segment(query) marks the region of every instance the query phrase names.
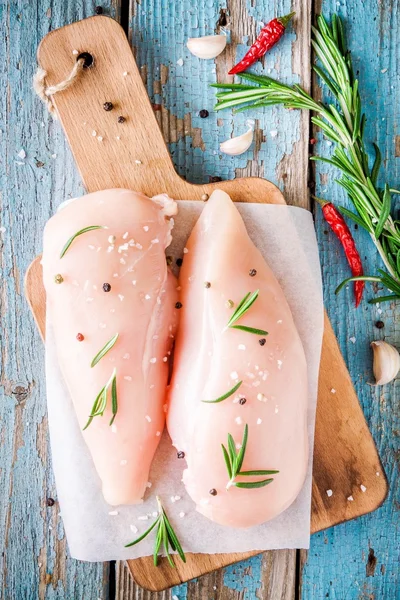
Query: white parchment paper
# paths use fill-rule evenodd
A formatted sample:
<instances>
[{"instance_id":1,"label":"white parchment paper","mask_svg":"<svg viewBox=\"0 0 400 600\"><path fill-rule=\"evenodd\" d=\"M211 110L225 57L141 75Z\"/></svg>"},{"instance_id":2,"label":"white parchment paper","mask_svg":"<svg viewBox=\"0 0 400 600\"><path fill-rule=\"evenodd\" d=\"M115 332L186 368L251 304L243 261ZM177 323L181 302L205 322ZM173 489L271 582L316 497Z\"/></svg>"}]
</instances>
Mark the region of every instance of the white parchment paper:
<instances>
[{"instance_id":1,"label":"white parchment paper","mask_svg":"<svg viewBox=\"0 0 400 600\"><path fill-rule=\"evenodd\" d=\"M137 545L125 550L124 546L146 530L154 519L152 514L156 509L155 494L160 495L166 510L185 552L210 553L238 552L242 551L309 547L313 444L319 367L323 328L323 308L319 258L312 217L309 212L300 208L274 205L237 203L238 208L245 222L249 234L270 265L281 284L292 311L307 357L309 384L308 431L310 452L307 476L303 488L294 503L283 513L270 522L245 530L228 528L213 523L197 512L181 481L185 460L176 460L176 454L165 431L155 457L149 478L150 484L143 504L134 506L110 507L102 498L100 482L78 425L72 403L58 367L51 324L47 322L46 366L48 413L53 462L59 502L71 556L77 559L89 561L105 561L135 558L152 554L154 543L154 533ZM201 202L181 201L173 232L174 241L166 253L176 258L182 256L184 245L203 207Z\"/></svg>"}]
</instances>

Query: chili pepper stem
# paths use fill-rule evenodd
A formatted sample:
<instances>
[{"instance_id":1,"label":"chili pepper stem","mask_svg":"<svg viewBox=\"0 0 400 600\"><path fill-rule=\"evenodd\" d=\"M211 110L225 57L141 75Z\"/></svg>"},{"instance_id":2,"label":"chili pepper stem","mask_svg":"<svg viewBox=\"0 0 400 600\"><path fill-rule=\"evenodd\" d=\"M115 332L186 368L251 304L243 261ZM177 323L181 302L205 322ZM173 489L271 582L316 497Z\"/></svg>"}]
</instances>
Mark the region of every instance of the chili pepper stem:
<instances>
[{"instance_id":1,"label":"chili pepper stem","mask_svg":"<svg viewBox=\"0 0 400 600\"><path fill-rule=\"evenodd\" d=\"M296 13L294 12L292 12L282 17L278 17L277 20L284 28L286 28L288 24L293 17Z\"/></svg>"},{"instance_id":2,"label":"chili pepper stem","mask_svg":"<svg viewBox=\"0 0 400 600\"><path fill-rule=\"evenodd\" d=\"M313 195L311 195L311 198L320 204L322 207L329 203L327 202L329 201L323 200L323 199Z\"/></svg>"}]
</instances>

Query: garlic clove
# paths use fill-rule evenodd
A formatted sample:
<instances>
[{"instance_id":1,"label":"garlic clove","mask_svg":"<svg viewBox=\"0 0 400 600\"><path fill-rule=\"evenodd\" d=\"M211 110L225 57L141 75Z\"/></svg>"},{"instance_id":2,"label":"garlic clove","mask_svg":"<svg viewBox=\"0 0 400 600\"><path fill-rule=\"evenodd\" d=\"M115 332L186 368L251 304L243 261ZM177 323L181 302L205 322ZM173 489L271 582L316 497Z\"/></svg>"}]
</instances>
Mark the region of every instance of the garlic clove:
<instances>
[{"instance_id":1,"label":"garlic clove","mask_svg":"<svg viewBox=\"0 0 400 600\"><path fill-rule=\"evenodd\" d=\"M383 385L388 383L394 379L400 370L400 354L396 348L384 341L379 340L371 342L371 346L373 350L373 371L376 381L376 385Z\"/></svg>"},{"instance_id":2,"label":"garlic clove","mask_svg":"<svg viewBox=\"0 0 400 600\"><path fill-rule=\"evenodd\" d=\"M220 149L223 153L234 156L239 155L247 151L250 147L253 141L255 121L250 119L245 122L248 127L248 131L242 135L231 138L220 144Z\"/></svg>"},{"instance_id":3,"label":"garlic clove","mask_svg":"<svg viewBox=\"0 0 400 600\"><path fill-rule=\"evenodd\" d=\"M189 38L187 42L187 46L190 52L195 56L202 59L211 59L217 57L225 48L227 39L225 35L211 35L195 38Z\"/></svg>"}]
</instances>

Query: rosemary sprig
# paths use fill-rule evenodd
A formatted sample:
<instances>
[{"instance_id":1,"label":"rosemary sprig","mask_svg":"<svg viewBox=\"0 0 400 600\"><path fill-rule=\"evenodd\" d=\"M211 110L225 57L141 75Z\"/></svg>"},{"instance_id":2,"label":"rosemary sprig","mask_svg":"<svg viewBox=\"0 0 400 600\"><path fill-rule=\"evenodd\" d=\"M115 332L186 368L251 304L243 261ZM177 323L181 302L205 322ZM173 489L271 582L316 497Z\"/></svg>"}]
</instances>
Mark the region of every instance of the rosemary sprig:
<instances>
[{"instance_id":1,"label":"rosemary sprig","mask_svg":"<svg viewBox=\"0 0 400 600\"><path fill-rule=\"evenodd\" d=\"M99 229L104 229L105 227L103 226L96 225L92 226L89 226L82 229L77 232L72 236L70 237L64 246L60 254L60 260L65 255L68 250L75 239L79 236L87 232Z\"/></svg>"},{"instance_id":2,"label":"rosemary sprig","mask_svg":"<svg viewBox=\"0 0 400 600\"><path fill-rule=\"evenodd\" d=\"M138 543L147 537L152 530L157 527L157 531L153 555L153 561L155 566L158 566L158 559L161 546L162 544L167 558L170 565L174 568L175 566L170 554L169 546L178 553L183 562L186 562L186 558L179 541L174 531L158 496L157 495L158 513L157 518L147 530L135 540L125 545L125 547L130 547Z\"/></svg>"},{"instance_id":3,"label":"rosemary sprig","mask_svg":"<svg viewBox=\"0 0 400 600\"><path fill-rule=\"evenodd\" d=\"M263 487L269 484L273 481L273 477L259 481L247 482L236 482L235 479L238 476L255 476L272 475L280 472L276 470L261 470L241 471L245 455L248 438L248 425L246 424L244 429L241 447L237 453L236 448L232 435L228 432L228 450L222 443L221 445L223 454L229 477L228 483L226 487L227 491L232 486L250 489Z\"/></svg>"},{"instance_id":4,"label":"rosemary sprig","mask_svg":"<svg viewBox=\"0 0 400 600\"><path fill-rule=\"evenodd\" d=\"M357 213L340 207L343 213L368 231L379 253L388 272L384 278L382 270L373 280L379 282L392 291L393 295L376 298L375 302L400 298L400 222L394 218L391 195L400 191L386 184L381 188L376 184L381 165L381 154L378 146L374 143L375 159L371 166L364 142L365 116L362 110L358 81L354 76L351 57L346 45L344 29L341 19L334 13L330 26L322 15L317 18L317 27L313 27L312 45L321 65L314 65L313 69L329 90L333 99L325 103L315 100L298 85L288 86L269 77L243 73L241 78L258 85L224 84L213 84L213 87L231 90L217 93L216 111L231 107L240 107L238 111L280 104L289 109L305 109L313 112L312 122L322 130L326 138L336 144L332 157L313 156L310 160L318 160L333 165L341 171L341 177L336 180L346 191ZM372 278L367 275L363 278L369 282ZM354 279L350 278L344 284Z\"/></svg>"},{"instance_id":5,"label":"rosemary sprig","mask_svg":"<svg viewBox=\"0 0 400 600\"><path fill-rule=\"evenodd\" d=\"M96 398L87 422L83 430L87 429L91 423L94 417L99 416L103 416L105 410L107 405L108 390L109 390L111 386L112 408L112 417L109 424L111 426L114 421L116 415L118 410L117 392L116 375L116 369L114 368L113 372L109 380L101 390Z\"/></svg>"},{"instance_id":6,"label":"rosemary sprig","mask_svg":"<svg viewBox=\"0 0 400 600\"><path fill-rule=\"evenodd\" d=\"M244 382L240 381L227 392L221 396L214 400L202 400L202 402L207 403L218 403L223 401L233 395L239 388L242 384Z\"/></svg>"},{"instance_id":7,"label":"rosemary sprig","mask_svg":"<svg viewBox=\"0 0 400 600\"><path fill-rule=\"evenodd\" d=\"M96 355L93 359L91 363L91 367L93 368L108 352L115 344L119 336L119 333L116 333L104 346Z\"/></svg>"},{"instance_id":8,"label":"rosemary sprig","mask_svg":"<svg viewBox=\"0 0 400 600\"><path fill-rule=\"evenodd\" d=\"M234 325L240 318L244 316L257 299L259 294L259 290L254 291L256 292L246 294L242 300L240 301L232 315L227 325L227 328L237 329L258 335L268 335L268 332L264 330L245 326L243 325Z\"/></svg>"}]
</instances>

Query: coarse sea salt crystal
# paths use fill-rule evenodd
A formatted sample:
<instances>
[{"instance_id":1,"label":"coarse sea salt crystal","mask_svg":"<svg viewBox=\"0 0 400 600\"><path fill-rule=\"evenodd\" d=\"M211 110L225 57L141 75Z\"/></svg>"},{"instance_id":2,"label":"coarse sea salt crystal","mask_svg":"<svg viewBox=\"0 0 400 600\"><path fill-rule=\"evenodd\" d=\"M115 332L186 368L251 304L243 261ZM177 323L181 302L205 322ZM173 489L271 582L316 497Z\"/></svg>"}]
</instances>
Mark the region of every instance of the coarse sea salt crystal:
<instances>
[{"instance_id":1,"label":"coarse sea salt crystal","mask_svg":"<svg viewBox=\"0 0 400 600\"><path fill-rule=\"evenodd\" d=\"M239 350L246 350L246 346L243 344L239 344L238 347Z\"/></svg>"},{"instance_id":2,"label":"coarse sea salt crystal","mask_svg":"<svg viewBox=\"0 0 400 600\"><path fill-rule=\"evenodd\" d=\"M181 58L179 58L176 62L177 65L179 66L183 66L183 59Z\"/></svg>"},{"instance_id":3,"label":"coarse sea salt crystal","mask_svg":"<svg viewBox=\"0 0 400 600\"><path fill-rule=\"evenodd\" d=\"M156 432L156 437L159 437L161 434L161 432L159 431Z\"/></svg>"},{"instance_id":4,"label":"coarse sea salt crystal","mask_svg":"<svg viewBox=\"0 0 400 600\"><path fill-rule=\"evenodd\" d=\"M147 300L151 299L151 297L148 293L147 295L146 293L145 298Z\"/></svg>"},{"instance_id":5,"label":"coarse sea salt crystal","mask_svg":"<svg viewBox=\"0 0 400 600\"><path fill-rule=\"evenodd\" d=\"M354 499L352 495L351 494L348 498L347 496L347 500L350 501L354 501Z\"/></svg>"},{"instance_id":6,"label":"coarse sea salt crystal","mask_svg":"<svg viewBox=\"0 0 400 600\"><path fill-rule=\"evenodd\" d=\"M124 295L120 294L118 294L119 299L122 301L124 300Z\"/></svg>"},{"instance_id":7,"label":"coarse sea salt crystal","mask_svg":"<svg viewBox=\"0 0 400 600\"><path fill-rule=\"evenodd\" d=\"M141 161L137 159L135 160L135 164L139 165L142 164L142 161Z\"/></svg>"},{"instance_id":8,"label":"coarse sea salt crystal","mask_svg":"<svg viewBox=\"0 0 400 600\"><path fill-rule=\"evenodd\" d=\"M115 511L109 511L108 515L109 514L111 516L115 516L119 514L117 510L113 510Z\"/></svg>"},{"instance_id":9,"label":"coarse sea salt crystal","mask_svg":"<svg viewBox=\"0 0 400 600\"><path fill-rule=\"evenodd\" d=\"M354 337L350 337L349 340L351 342L354 344L355 344L356 340L357 339L353 336Z\"/></svg>"},{"instance_id":10,"label":"coarse sea salt crystal","mask_svg":"<svg viewBox=\"0 0 400 600\"><path fill-rule=\"evenodd\" d=\"M264 402L268 401L267 400L266 396L262 393L258 393L257 396L257 400Z\"/></svg>"},{"instance_id":11,"label":"coarse sea salt crystal","mask_svg":"<svg viewBox=\"0 0 400 600\"><path fill-rule=\"evenodd\" d=\"M183 254L186 254L190 251L185 247L184 247L183 252Z\"/></svg>"},{"instance_id":12,"label":"coarse sea salt crystal","mask_svg":"<svg viewBox=\"0 0 400 600\"><path fill-rule=\"evenodd\" d=\"M262 419L260 418L258 418L257 421L257 425L261 424L262 423Z\"/></svg>"},{"instance_id":13,"label":"coarse sea salt crystal","mask_svg":"<svg viewBox=\"0 0 400 600\"><path fill-rule=\"evenodd\" d=\"M242 446L242 444L241 443L237 443L234 445L237 447L235 448L239 450Z\"/></svg>"},{"instance_id":14,"label":"coarse sea salt crystal","mask_svg":"<svg viewBox=\"0 0 400 600\"><path fill-rule=\"evenodd\" d=\"M146 414L145 419L150 423L152 419L151 418L148 414L147 416Z\"/></svg>"},{"instance_id":15,"label":"coarse sea salt crystal","mask_svg":"<svg viewBox=\"0 0 400 600\"><path fill-rule=\"evenodd\" d=\"M279 370L281 370L283 363L283 361L281 360L277 360L277 365Z\"/></svg>"},{"instance_id":16,"label":"coarse sea salt crystal","mask_svg":"<svg viewBox=\"0 0 400 600\"><path fill-rule=\"evenodd\" d=\"M21 149L19 153L18 152L18 156L22 159L25 159L26 157L26 153L24 149Z\"/></svg>"},{"instance_id":17,"label":"coarse sea salt crystal","mask_svg":"<svg viewBox=\"0 0 400 600\"><path fill-rule=\"evenodd\" d=\"M97 140L100 142L104 141L103 140L103 137L101 136L97 136Z\"/></svg>"},{"instance_id":18,"label":"coarse sea salt crystal","mask_svg":"<svg viewBox=\"0 0 400 600\"><path fill-rule=\"evenodd\" d=\"M178 596L175 595L175 593L172 597L172 600L179 600Z\"/></svg>"},{"instance_id":19,"label":"coarse sea salt crystal","mask_svg":"<svg viewBox=\"0 0 400 600\"><path fill-rule=\"evenodd\" d=\"M334 388L330 388L332 389L330 390L333 395L334 393L335 395L336 391Z\"/></svg>"},{"instance_id":20,"label":"coarse sea salt crystal","mask_svg":"<svg viewBox=\"0 0 400 600\"><path fill-rule=\"evenodd\" d=\"M92 136L95 137L97 136L97 133L94 129L92 132Z\"/></svg>"},{"instance_id":21,"label":"coarse sea salt crystal","mask_svg":"<svg viewBox=\"0 0 400 600\"><path fill-rule=\"evenodd\" d=\"M145 225L144 227L143 225L143 230L146 232L150 231L149 230L149 226Z\"/></svg>"},{"instance_id":22,"label":"coarse sea salt crystal","mask_svg":"<svg viewBox=\"0 0 400 600\"><path fill-rule=\"evenodd\" d=\"M132 377L130 376L124 376L124 380L131 381L132 381Z\"/></svg>"},{"instance_id":23,"label":"coarse sea salt crystal","mask_svg":"<svg viewBox=\"0 0 400 600\"><path fill-rule=\"evenodd\" d=\"M112 424L111 427L111 432L113 433L117 433L117 426L114 424Z\"/></svg>"},{"instance_id":24,"label":"coarse sea salt crystal","mask_svg":"<svg viewBox=\"0 0 400 600\"><path fill-rule=\"evenodd\" d=\"M239 416L235 418L235 422L239 425L242 424L242 418Z\"/></svg>"},{"instance_id":25,"label":"coarse sea salt crystal","mask_svg":"<svg viewBox=\"0 0 400 600\"><path fill-rule=\"evenodd\" d=\"M277 137L278 133L278 131L277 130L274 130L270 131L270 136L273 138Z\"/></svg>"},{"instance_id":26,"label":"coarse sea salt crystal","mask_svg":"<svg viewBox=\"0 0 400 600\"><path fill-rule=\"evenodd\" d=\"M163 362L167 362L168 358L169 357L163 357Z\"/></svg>"},{"instance_id":27,"label":"coarse sea salt crystal","mask_svg":"<svg viewBox=\"0 0 400 600\"><path fill-rule=\"evenodd\" d=\"M123 239L127 239L129 234L128 232L125 232L122 237Z\"/></svg>"},{"instance_id":28,"label":"coarse sea salt crystal","mask_svg":"<svg viewBox=\"0 0 400 600\"><path fill-rule=\"evenodd\" d=\"M152 487L152 483L150 481L148 482L147 482L146 486L147 488L151 488Z\"/></svg>"},{"instance_id":29,"label":"coarse sea salt crystal","mask_svg":"<svg viewBox=\"0 0 400 600\"><path fill-rule=\"evenodd\" d=\"M155 364L157 360L156 357L152 357L149 361L151 364Z\"/></svg>"},{"instance_id":30,"label":"coarse sea salt crystal","mask_svg":"<svg viewBox=\"0 0 400 600\"><path fill-rule=\"evenodd\" d=\"M129 353L125 353L122 358L124 359L128 359L130 358L130 354Z\"/></svg>"},{"instance_id":31,"label":"coarse sea salt crystal","mask_svg":"<svg viewBox=\"0 0 400 600\"><path fill-rule=\"evenodd\" d=\"M236 371L232 371L230 374L230 377L233 379L238 379L238 373Z\"/></svg>"},{"instance_id":32,"label":"coarse sea salt crystal","mask_svg":"<svg viewBox=\"0 0 400 600\"><path fill-rule=\"evenodd\" d=\"M361 491L364 492L368 489L362 484L360 486Z\"/></svg>"},{"instance_id":33,"label":"coarse sea salt crystal","mask_svg":"<svg viewBox=\"0 0 400 600\"><path fill-rule=\"evenodd\" d=\"M155 238L152 240L151 241L152 244L156 244L159 243L159 239L157 238Z\"/></svg>"},{"instance_id":34,"label":"coarse sea salt crystal","mask_svg":"<svg viewBox=\"0 0 400 600\"><path fill-rule=\"evenodd\" d=\"M138 532L138 528L135 525L131 524L130 526L130 530L134 533L137 533Z\"/></svg>"},{"instance_id":35,"label":"coarse sea salt crystal","mask_svg":"<svg viewBox=\"0 0 400 600\"><path fill-rule=\"evenodd\" d=\"M331 497L333 495L333 491L331 489L327 489L329 490L326 490L326 493L328 497Z\"/></svg>"},{"instance_id":36,"label":"coarse sea salt crystal","mask_svg":"<svg viewBox=\"0 0 400 600\"><path fill-rule=\"evenodd\" d=\"M126 264L126 260L125 262L124 258L120 258L120 263L122 264Z\"/></svg>"},{"instance_id":37,"label":"coarse sea salt crystal","mask_svg":"<svg viewBox=\"0 0 400 600\"><path fill-rule=\"evenodd\" d=\"M149 517L146 515L140 515L142 516L138 516L138 520L143 521L148 520Z\"/></svg>"},{"instance_id":38,"label":"coarse sea salt crystal","mask_svg":"<svg viewBox=\"0 0 400 600\"><path fill-rule=\"evenodd\" d=\"M181 518L185 517L185 514L182 510L179 514L179 515Z\"/></svg>"}]
</instances>

